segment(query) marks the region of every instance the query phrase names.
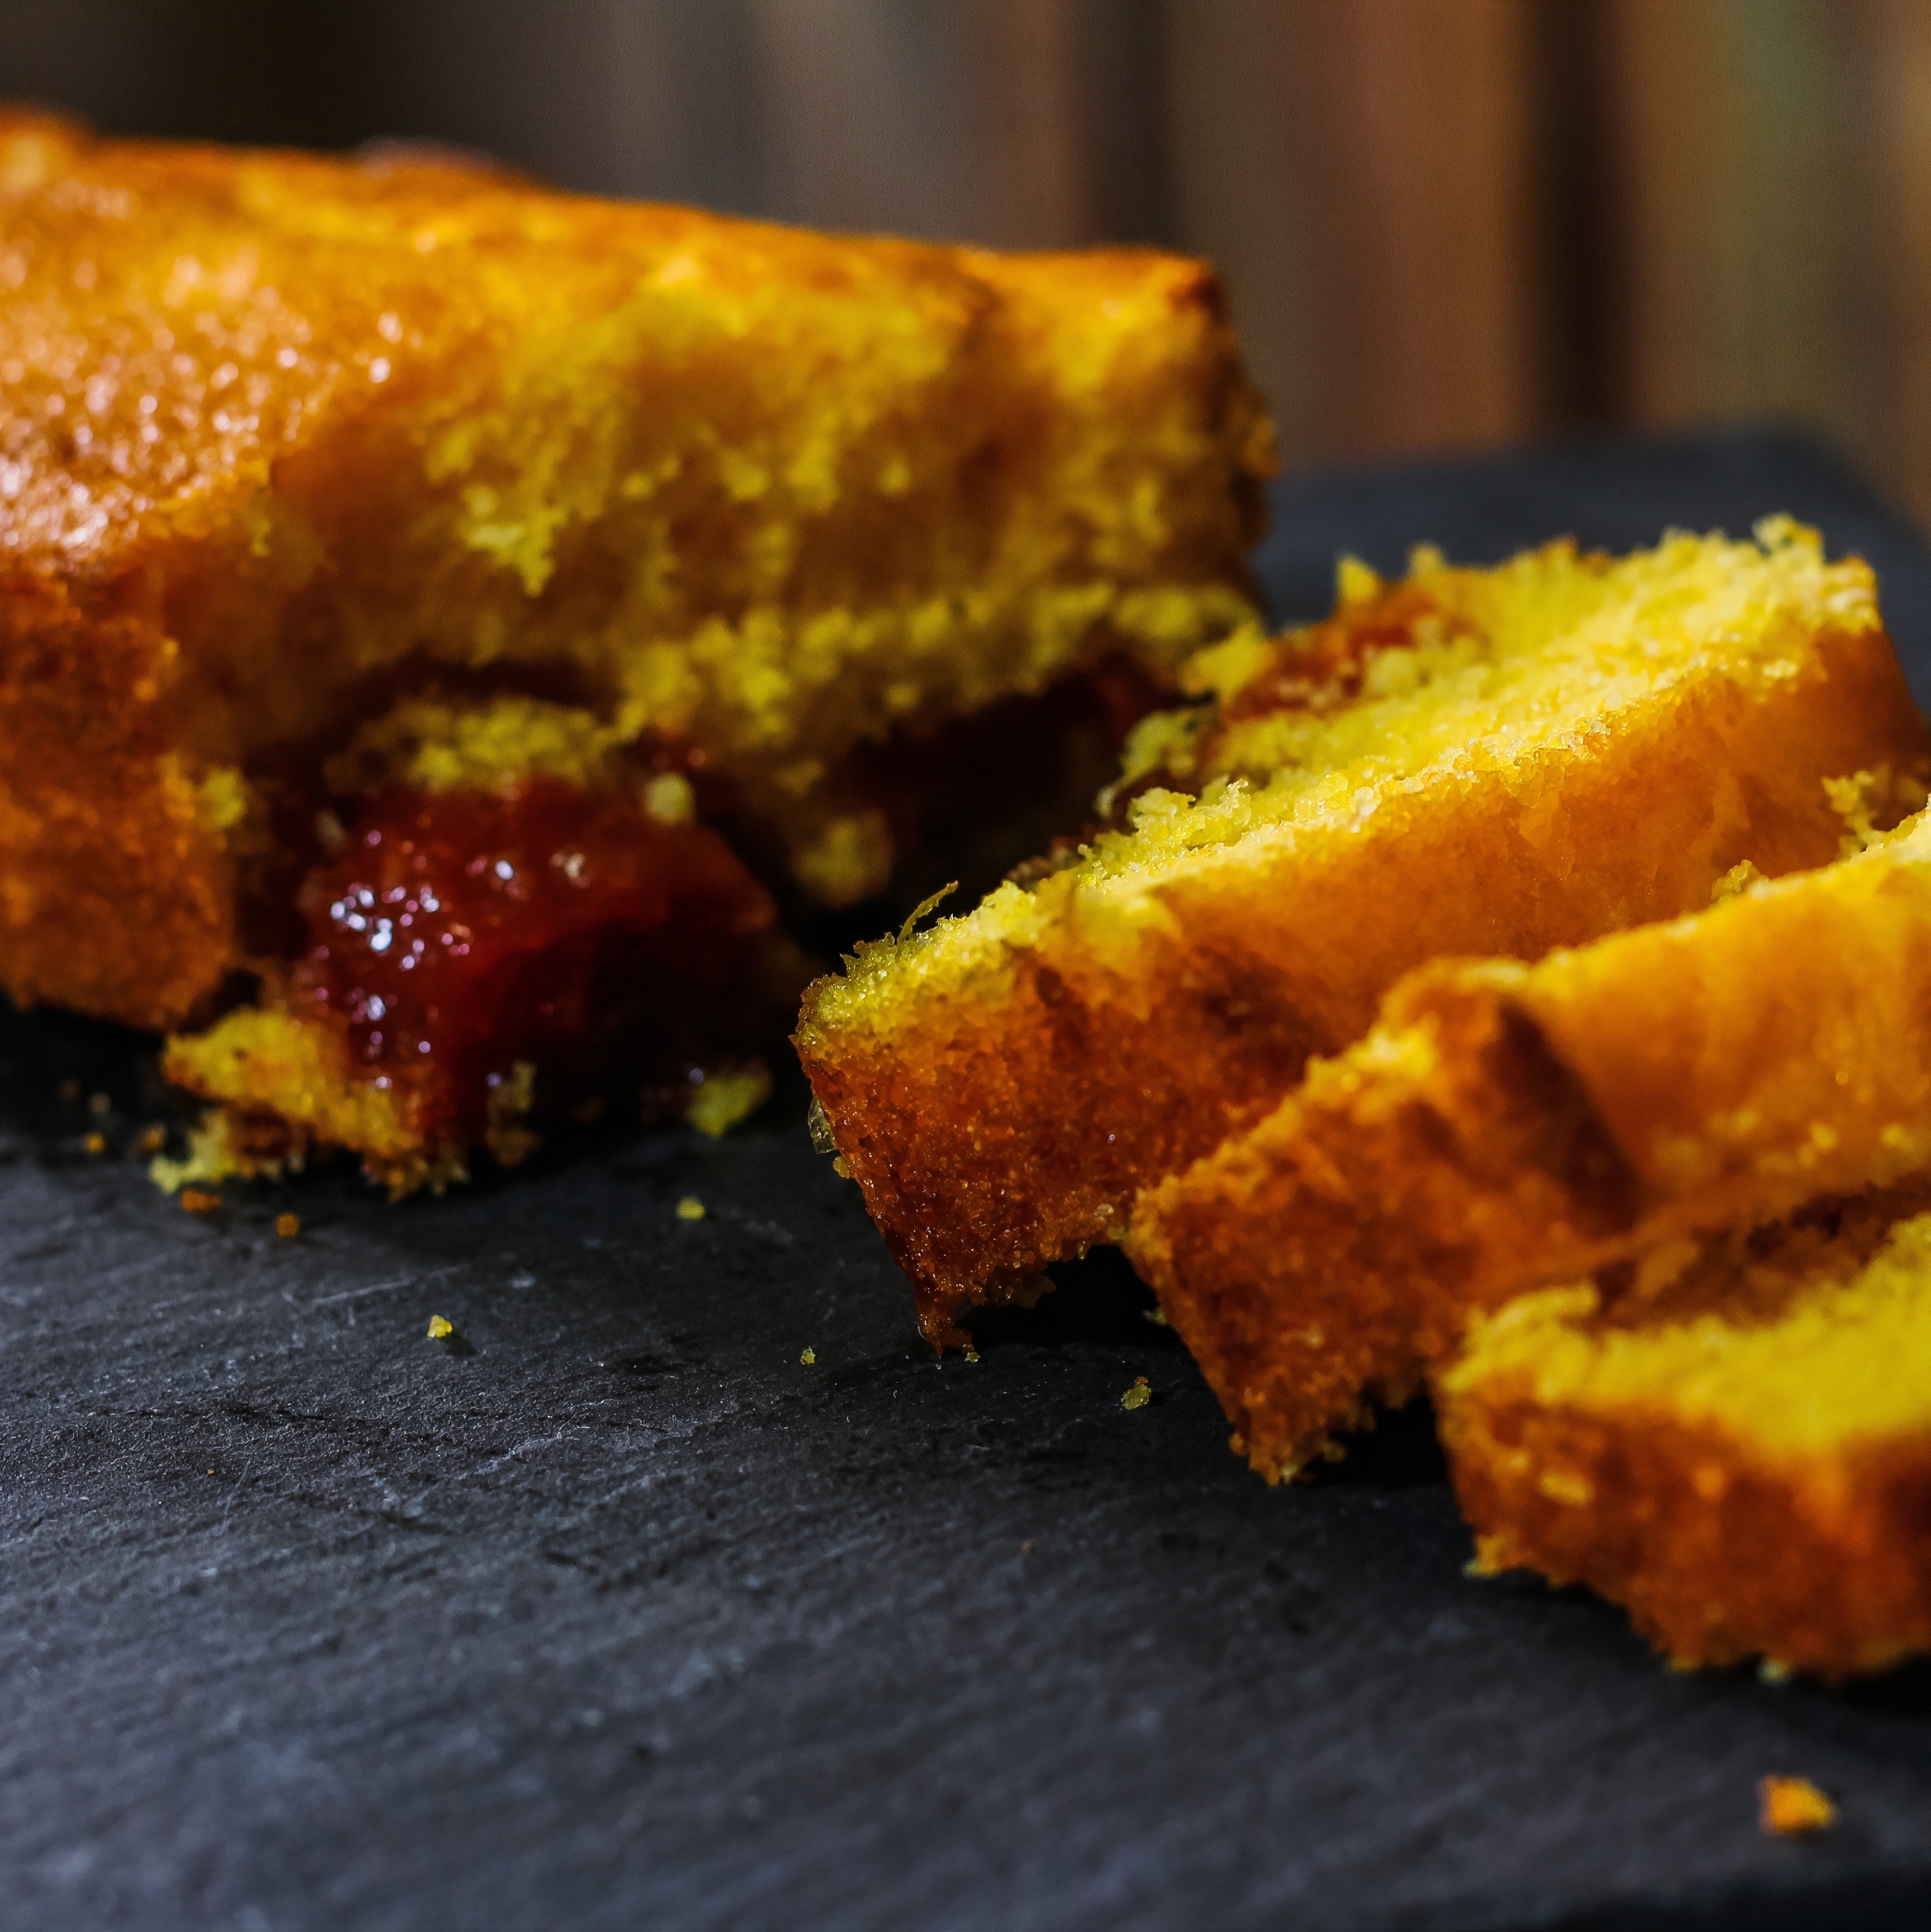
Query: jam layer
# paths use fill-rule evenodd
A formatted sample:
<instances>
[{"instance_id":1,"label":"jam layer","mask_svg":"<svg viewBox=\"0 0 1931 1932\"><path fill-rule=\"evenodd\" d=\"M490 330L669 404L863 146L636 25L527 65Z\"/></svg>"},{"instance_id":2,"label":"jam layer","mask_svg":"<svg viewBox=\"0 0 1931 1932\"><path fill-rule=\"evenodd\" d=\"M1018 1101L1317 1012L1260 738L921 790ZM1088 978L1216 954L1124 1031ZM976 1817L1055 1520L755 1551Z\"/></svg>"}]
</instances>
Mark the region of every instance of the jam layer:
<instances>
[{"instance_id":1,"label":"jam layer","mask_svg":"<svg viewBox=\"0 0 1931 1932\"><path fill-rule=\"evenodd\" d=\"M396 789L379 796L357 820L347 850L307 877L298 896L309 943L290 981L290 1009L324 1016L346 1034L355 1060L377 1088L400 1090L425 1138L481 1139L497 1095L524 1064L536 1067L546 1112L644 1072L660 1072L755 936L772 923L773 903L716 832L696 824L665 824L625 797L536 777L505 794Z\"/></svg>"}]
</instances>

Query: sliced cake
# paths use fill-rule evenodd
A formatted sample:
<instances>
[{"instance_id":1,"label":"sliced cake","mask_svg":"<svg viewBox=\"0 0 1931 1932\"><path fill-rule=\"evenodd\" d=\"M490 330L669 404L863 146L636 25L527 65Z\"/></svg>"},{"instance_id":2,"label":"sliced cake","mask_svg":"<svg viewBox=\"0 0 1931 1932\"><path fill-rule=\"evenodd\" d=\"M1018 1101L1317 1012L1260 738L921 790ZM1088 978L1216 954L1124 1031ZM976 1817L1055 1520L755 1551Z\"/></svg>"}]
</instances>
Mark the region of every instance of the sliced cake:
<instances>
[{"instance_id":1,"label":"sliced cake","mask_svg":"<svg viewBox=\"0 0 1931 1932\"><path fill-rule=\"evenodd\" d=\"M1441 1432L1484 1571L1530 1566L1558 1582L1583 1582L1629 1609L1638 1630L1683 1665L1722 1665L1750 1657L1832 1677L1880 1669L1931 1646L1931 1216L1923 1190L1905 1197L1861 1196L1767 1231L1683 1244L1577 1282L1537 1292L1473 1321L1465 1349L1434 1382Z\"/></svg>"},{"instance_id":2,"label":"sliced cake","mask_svg":"<svg viewBox=\"0 0 1931 1932\"><path fill-rule=\"evenodd\" d=\"M1419 969L1390 992L1375 1029L1343 1054L1311 1066L1305 1082L1264 1120L1139 1197L1127 1248L1222 1400L1250 1458L1270 1477L1290 1473L1321 1449L1331 1430L1359 1422L1365 1400L1398 1398L1461 1331L1470 1310L1700 1231L1773 1220L1819 1196L1893 1182L1931 1165L1931 814L1887 836L1869 832L1870 794L1896 789L1867 780L1838 794L1866 849L1830 866L1774 881L1743 882L1703 914L1620 933L1536 962L1440 962Z\"/></svg>"},{"instance_id":3,"label":"sliced cake","mask_svg":"<svg viewBox=\"0 0 1931 1932\"><path fill-rule=\"evenodd\" d=\"M1120 824L1029 869L966 914L866 948L808 994L796 1038L833 1148L919 1291L926 1333L942 1340L959 1302L1021 1288L1034 1270L1122 1233L1136 1193L1264 1118L1299 1079L1308 1060L1358 1039L1400 975L1431 958L1473 951L1523 957L1702 906L1740 865L1774 876L1834 858L1846 830L1827 784L1871 772L1880 824L1923 801L1927 742L1880 619L1872 573L1857 560L1827 563L1815 533L1773 520L1749 543L1679 535L1621 560L1554 544L1491 571L1457 568L1424 550L1400 583L1347 567L1331 620L1270 643L1238 638L1196 659L1188 675L1218 701L1140 726L1111 807Z\"/></svg>"}]
</instances>

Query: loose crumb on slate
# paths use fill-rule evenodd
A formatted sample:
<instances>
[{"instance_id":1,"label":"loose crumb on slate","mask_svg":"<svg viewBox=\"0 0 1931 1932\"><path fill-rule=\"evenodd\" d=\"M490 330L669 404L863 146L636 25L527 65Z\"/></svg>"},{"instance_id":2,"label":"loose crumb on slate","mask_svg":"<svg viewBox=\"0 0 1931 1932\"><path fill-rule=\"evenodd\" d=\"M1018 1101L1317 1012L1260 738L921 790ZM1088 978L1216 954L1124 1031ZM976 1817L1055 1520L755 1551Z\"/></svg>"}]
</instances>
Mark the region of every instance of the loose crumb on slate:
<instances>
[{"instance_id":1,"label":"loose crumb on slate","mask_svg":"<svg viewBox=\"0 0 1931 1932\"><path fill-rule=\"evenodd\" d=\"M426 1331L428 1338L438 1340L446 1339L455 1334L454 1323L438 1313L430 1317Z\"/></svg>"},{"instance_id":2,"label":"loose crumb on slate","mask_svg":"<svg viewBox=\"0 0 1931 1932\"><path fill-rule=\"evenodd\" d=\"M702 1202L695 1196L688 1196L680 1198L675 1210L678 1219L689 1222L696 1222L705 1218L707 1210Z\"/></svg>"},{"instance_id":3,"label":"loose crumb on slate","mask_svg":"<svg viewBox=\"0 0 1931 1932\"><path fill-rule=\"evenodd\" d=\"M282 1239L292 1239L300 1233L301 1222L299 1216L293 1213L284 1213L278 1216L275 1225L275 1234Z\"/></svg>"},{"instance_id":4,"label":"loose crumb on slate","mask_svg":"<svg viewBox=\"0 0 1931 1932\"><path fill-rule=\"evenodd\" d=\"M221 1206L221 1196L218 1194L193 1187L183 1188L179 1198L181 1205L188 1214L206 1214L213 1212Z\"/></svg>"},{"instance_id":5,"label":"loose crumb on slate","mask_svg":"<svg viewBox=\"0 0 1931 1932\"><path fill-rule=\"evenodd\" d=\"M105 1136L98 1131L89 1133L85 1138L84 1144L86 1153L90 1156L98 1156L105 1153L107 1144Z\"/></svg>"},{"instance_id":6,"label":"loose crumb on slate","mask_svg":"<svg viewBox=\"0 0 1931 1932\"><path fill-rule=\"evenodd\" d=\"M1135 1411L1146 1406L1151 1400L1152 1394L1148 1377L1137 1376L1132 1386L1124 1393L1121 1399L1122 1408L1128 1411Z\"/></svg>"},{"instance_id":7,"label":"loose crumb on slate","mask_svg":"<svg viewBox=\"0 0 1931 1932\"><path fill-rule=\"evenodd\" d=\"M1815 1784L1800 1776L1772 1776L1759 1780L1760 1823L1764 1832L1775 1835L1790 1835L1827 1830L1836 1822L1837 1809L1830 1798Z\"/></svg>"},{"instance_id":8,"label":"loose crumb on slate","mask_svg":"<svg viewBox=\"0 0 1931 1932\"><path fill-rule=\"evenodd\" d=\"M163 1150L167 1142L167 1130L164 1126L155 1124L144 1129L134 1142L136 1153L142 1156L150 1156Z\"/></svg>"}]
</instances>

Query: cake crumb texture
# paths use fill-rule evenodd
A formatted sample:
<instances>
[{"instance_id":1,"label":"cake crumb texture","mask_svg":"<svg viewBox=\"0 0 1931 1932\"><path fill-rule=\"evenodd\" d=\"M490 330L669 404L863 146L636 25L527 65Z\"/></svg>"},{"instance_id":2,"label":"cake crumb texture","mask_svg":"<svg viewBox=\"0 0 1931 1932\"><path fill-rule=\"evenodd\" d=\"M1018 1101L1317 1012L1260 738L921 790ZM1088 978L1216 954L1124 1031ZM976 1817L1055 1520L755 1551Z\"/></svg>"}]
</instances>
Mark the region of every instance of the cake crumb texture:
<instances>
[{"instance_id":1,"label":"cake crumb texture","mask_svg":"<svg viewBox=\"0 0 1931 1932\"><path fill-rule=\"evenodd\" d=\"M146 1028L200 1023L231 1002L236 980L286 964L287 896L304 864L332 856L361 801L397 786L435 794L538 781L623 792L666 826L716 818L803 892L836 902L878 889L898 856L890 813L853 788L857 751L1118 661L1160 685L1186 654L1254 620L1244 555L1259 530L1271 436L1206 267L1146 250L1029 256L809 233L680 209L562 196L490 166L405 153L362 160L97 138L70 122L10 112L0 137L0 987ZM430 1145L395 1159L448 1168Z\"/></svg>"},{"instance_id":2,"label":"cake crumb texture","mask_svg":"<svg viewBox=\"0 0 1931 1932\"><path fill-rule=\"evenodd\" d=\"M1561 1583L1581 1582L1627 1608L1638 1630L1680 1664L1728 1665L1755 1656L1830 1678L1878 1670L1931 1646L1931 1552L1923 1533L1931 1500L1931 1194L1917 1190L1818 1205L1779 1226L1703 1240L1658 1284L1626 1267L1532 1293L1471 1321L1464 1348L1433 1381L1442 1438L1485 1572L1527 1566Z\"/></svg>"},{"instance_id":3,"label":"cake crumb texture","mask_svg":"<svg viewBox=\"0 0 1931 1932\"><path fill-rule=\"evenodd\" d=\"M1312 1063L1303 1084L1258 1125L1139 1196L1127 1245L1266 1474L1289 1474L1373 1399L1397 1399L1459 1335L1467 1314L1537 1284L1637 1256L1640 1283L1659 1287L1693 1254L1698 1232L1774 1220L1820 1196L1893 1184L1931 1165L1931 817L1921 814L1835 863L1728 894L1699 914L1614 934L1534 963L1436 962L1403 980L1386 998L1376 1028L1340 1056Z\"/></svg>"},{"instance_id":4,"label":"cake crumb texture","mask_svg":"<svg viewBox=\"0 0 1931 1932\"><path fill-rule=\"evenodd\" d=\"M1281 1101L1314 1054L1336 1052L1368 1030L1380 998L1403 973L1443 954L1527 956L1701 907L1745 860L1772 877L1834 859L1848 833L1824 780L1881 772L1890 822L1923 800L1928 742L1881 622L1871 572L1859 560L1827 562L1815 532L1772 518L1750 542L1681 535L1619 560L1557 543L1490 571L1458 568L1422 550L1400 582L1344 567L1332 617L1275 640L1235 638L1198 656L1183 676L1218 702L1149 721L1131 743L1110 828L998 889L972 912L866 947L808 994L796 1037L832 1142L920 1296L926 1334L946 1340L959 1302L1003 1294L1044 1264L1122 1236L1137 1192L1251 1126Z\"/></svg>"}]
</instances>

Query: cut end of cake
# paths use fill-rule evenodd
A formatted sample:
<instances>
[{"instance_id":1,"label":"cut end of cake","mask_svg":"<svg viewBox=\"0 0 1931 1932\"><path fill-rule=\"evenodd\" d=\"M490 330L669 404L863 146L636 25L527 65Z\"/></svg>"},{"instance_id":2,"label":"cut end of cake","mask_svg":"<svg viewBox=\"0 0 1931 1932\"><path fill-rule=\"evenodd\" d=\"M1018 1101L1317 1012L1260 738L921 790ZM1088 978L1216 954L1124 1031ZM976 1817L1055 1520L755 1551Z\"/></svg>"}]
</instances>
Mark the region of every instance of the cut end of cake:
<instances>
[{"instance_id":1,"label":"cut end of cake","mask_svg":"<svg viewBox=\"0 0 1931 1932\"><path fill-rule=\"evenodd\" d=\"M1827 562L1815 532L1771 518L1752 542L1679 535L1622 560L1554 544L1491 571L1458 568L1423 550L1398 584L1353 569L1329 620L1275 640L1230 638L1182 674L1218 702L1139 727L1108 807L1113 824L926 932L867 947L808 994L795 1040L839 1150L894 1253L918 1287L927 1334L947 1333L954 1306L1118 1234L1136 1193L1254 1124L1296 1084L1311 1056L1338 1052L1368 1029L1380 998L1402 974L1444 954L1529 956L1701 907L1746 862L1767 877L1826 863L1852 835L1832 784L1866 772L1879 819L1922 802L1931 742L1903 685L1865 564Z\"/></svg>"},{"instance_id":2,"label":"cut end of cake","mask_svg":"<svg viewBox=\"0 0 1931 1932\"><path fill-rule=\"evenodd\" d=\"M1931 1220L1921 1192L1824 1204L1782 1226L1687 1244L1650 1273L1627 1268L1528 1295L1471 1323L1464 1349L1434 1382L1443 1438L1485 1572L1527 1566L1559 1582L1581 1582L1628 1608L1638 1629L1683 1666L1725 1665L1755 1656L1830 1678L1881 1670L1931 1645L1931 1570L1922 1541L1931 1478Z\"/></svg>"},{"instance_id":3,"label":"cut end of cake","mask_svg":"<svg viewBox=\"0 0 1931 1932\"><path fill-rule=\"evenodd\" d=\"M497 950L522 989L470 987L456 1003L555 1006L608 989L611 934L683 928L685 950L718 952L683 902L689 854L708 838L746 876L731 892L795 914L911 888L935 789L962 788L944 734L959 721L1123 673L1152 695L1189 652L1254 620L1245 554L1260 530L1272 440L1208 268L1148 250L1029 256L846 237L555 194L499 170L392 155L379 162L105 140L44 117L0 116L0 232L18 271L0 325L11 488L0 520L0 982L12 996L185 1033L222 1012L247 980L299 1030L326 1002L362 1084L397 1102L338 1096L287 1121L294 1138L344 1129L385 1173L439 1174L490 1131L479 1081L532 1060L539 1114L569 1093L555 1042L428 1083L390 1062L404 944L342 975L350 934L324 931L305 895L389 824L543 790L630 818L677 908L660 916L639 874L626 908ZM707 998L692 988L645 1016L629 1056L728 1072L749 1055L730 1024L698 1041L686 1020ZM287 1080L240 1078L224 1044L172 1055L202 1088L271 1112ZM752 1088L698 1082L701 1122L736 1114ZM1110 745L1146 706L1092 704ZM451 1017L411 1022L439 1064Z\"/></svg>"},{"instance_id":4,"label":"cut end of cake","mask_svg":"<svg viewBox=\"0 0 1931 1932\"><path fill-rule=\"evenodd\" d=\"M1538 1284L1644 1252L1650 1261L1698 1232L1773 1220L1820 1195L1893 1183L1931 1163L1931 1110L1921 1070L1931 1054L1923 963L1931 952L1931 824L1922 814L1890 832L1866 824L1838 863L1723 892L1704 911L1554 952L1538 963L1435 962L1391 990L1375 1028L1342 1055L1312 1064L1303 1083L1266 1120L1139 1196L1127 1244L1263 1468L1274 1474L1303 1462L1358 1400L1431 1359L1458 1335L1467 1315ZM1827 794L1881 795L1884 817L1896 809L1896 788L1867 774Z\"/></svg>"}]
</instances>

